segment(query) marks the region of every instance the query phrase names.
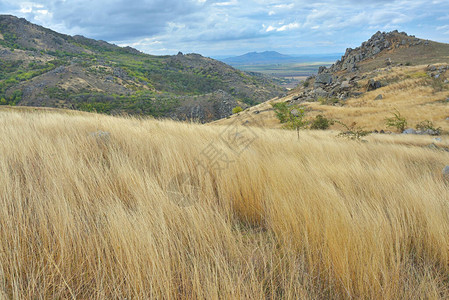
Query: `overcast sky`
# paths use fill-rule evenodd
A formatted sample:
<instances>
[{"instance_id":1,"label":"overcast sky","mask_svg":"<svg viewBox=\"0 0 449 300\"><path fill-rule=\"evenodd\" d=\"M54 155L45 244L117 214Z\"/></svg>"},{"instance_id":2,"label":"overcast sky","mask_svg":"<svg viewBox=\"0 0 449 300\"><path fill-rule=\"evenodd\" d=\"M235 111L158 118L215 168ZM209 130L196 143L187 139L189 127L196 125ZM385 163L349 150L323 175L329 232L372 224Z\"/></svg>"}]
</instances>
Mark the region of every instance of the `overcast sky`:
<instances>
[{"instance_id":1,"label":"overcast sky","mask_svg":"<svg viewBox=\"0 0 449 300\"><path fill-rule=\"evenodd\" d=\"M59 32L73 35L78 34L91 38L100 39L123 46L128 45L150 54L175 54L179 51L186 53L194 52L209 56L235 55L253 51L275 50L286 54L341 53L348 47L357 47L377 31L389 31L397 29L419 37L449 43L449 0L397 0L325 0L321 1L233 0L226 1L204 0L39 0L32 1L12 0L0 0L0 14L12 14Z\"/></svg>"}]
</instances>

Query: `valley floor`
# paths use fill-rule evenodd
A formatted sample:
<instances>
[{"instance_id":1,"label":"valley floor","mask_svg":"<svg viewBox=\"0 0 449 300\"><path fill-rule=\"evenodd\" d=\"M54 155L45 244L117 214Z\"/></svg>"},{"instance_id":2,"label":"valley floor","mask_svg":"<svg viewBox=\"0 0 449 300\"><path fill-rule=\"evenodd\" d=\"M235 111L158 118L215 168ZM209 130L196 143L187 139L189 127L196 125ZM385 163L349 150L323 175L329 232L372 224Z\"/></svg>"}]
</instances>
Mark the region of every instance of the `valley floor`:
<instances>
[{"instance_id":1,"label":"valley floor","mask_svg":"<svg viewBox=\"0 0 449 300\"><path fill-rule=\"evenodd\" d=\"M353 298L400 299L449 298L449 184L443 180L442 170L449 162L449 154L441 149L449 147L449 139L444 135L439 143L427 136L370 136L365 143L336 138L333 132L301 131L299 141L293 131L226 125L202 125L81 113L63 113L59 111L8 109L0 112L0 298L125 298L192 299L245 298L330 299ZM439 146L436 150L424 146L433 142Z\"/></svg>"}]
</instances>

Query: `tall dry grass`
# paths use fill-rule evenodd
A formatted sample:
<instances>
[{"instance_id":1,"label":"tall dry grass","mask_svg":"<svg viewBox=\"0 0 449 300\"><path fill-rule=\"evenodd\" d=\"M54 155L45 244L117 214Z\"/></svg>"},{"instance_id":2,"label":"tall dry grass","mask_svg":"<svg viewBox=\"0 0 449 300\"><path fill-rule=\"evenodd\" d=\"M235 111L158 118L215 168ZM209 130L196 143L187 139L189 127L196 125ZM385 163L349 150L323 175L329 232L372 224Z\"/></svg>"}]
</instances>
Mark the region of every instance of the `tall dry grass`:
<instances>
[{"instance_id":1,"label":"tall dry grass","mask_svg":"<svg viewBox=\"0 0 449 300\"><path fill-rule=\"evenodd\" d=\"M366 144L337 139L328 133L303 132L298 142L295 133L289 131L252 129L253 143L238 156L218 136L226 127L90 115L69 115L45 112L0 112L0 295L4 298L26 299L51 298L101 299L106 298L157 298L164 299L197 298L305 299L368 298L376 299L449 298L449 188L441 176L441 170L449 161L448 153L376 138ZM183 179L173 180L177 174L187 174L191 186L178 189L186 197L194 197L191 206L181 206L172 191ZM229 165L220 170L201 154L212 143ZM89 134L100 130L110 132L110 138L99 138Z\"/></svg>"}]
</instances>

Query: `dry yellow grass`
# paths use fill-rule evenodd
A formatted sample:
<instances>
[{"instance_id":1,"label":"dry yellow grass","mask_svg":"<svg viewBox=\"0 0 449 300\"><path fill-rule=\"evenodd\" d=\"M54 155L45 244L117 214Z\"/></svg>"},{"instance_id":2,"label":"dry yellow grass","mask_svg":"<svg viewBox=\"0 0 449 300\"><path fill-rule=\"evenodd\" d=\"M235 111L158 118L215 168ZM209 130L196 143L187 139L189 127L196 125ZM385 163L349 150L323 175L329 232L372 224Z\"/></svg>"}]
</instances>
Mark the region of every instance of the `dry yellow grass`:
<instances>
[{"instance_id":1,"label":"dry yellow grass","mask_svg":"<svg viewBox=\"0 0 449 300\"><path fill-rule=\"evenodd\" d=\"M366 144L334 138L332 133L302 132L299 142L292 131L237 127L242 136L251 137L254 141L238 155L220 137L229 127L177 123L170 121L142 120L83 114L65 114L43 111L28 112L10 110L0 112L0 297L17 299L60 298L101 299L105 298L214 299L278 299L339 299L343 298L378 299L449 298L449 186L442 180L441 170L449 161L449 153L416 146L413 137L400 136L401 144L396 144L393 137L374 137ZM220 170L204 156L211 144L220 154ZM179 188L174 176L185 173L190 179L190 186ZM178 191L193 202L190 206L179 205ZM110 132L109 139L89 134L100 130ZM446 139L440 145L448 146Z\"/></svg>"}]
</instances>

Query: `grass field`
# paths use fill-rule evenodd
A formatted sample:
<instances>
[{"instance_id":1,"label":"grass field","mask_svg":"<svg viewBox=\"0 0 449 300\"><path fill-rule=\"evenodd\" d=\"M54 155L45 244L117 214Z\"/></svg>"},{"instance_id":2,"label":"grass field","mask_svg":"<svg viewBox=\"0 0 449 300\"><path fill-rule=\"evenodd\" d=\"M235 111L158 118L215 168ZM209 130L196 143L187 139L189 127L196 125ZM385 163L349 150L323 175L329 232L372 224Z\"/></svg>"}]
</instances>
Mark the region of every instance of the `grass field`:
<instances>
[{"instance_id":1,"label":"grass field","mask_svg":"<svg viewBox=\"0 0 449 300\"><path fill-rule=\"evenodd\" d=\"M427 137L375 136L362 143L335 138L334 133L303 131L298 142L294 131L226 126L202 125L46 110L9 109L0 111L0 277L0 298L29 299L67 298L94 299L113 298L204 299L299 299L436 299L449 297L449 187L442 177L442 168L449 163L448 152L427 149ZM438 145L448 147L446 135Z\"/></svg>"}]
</instances>

